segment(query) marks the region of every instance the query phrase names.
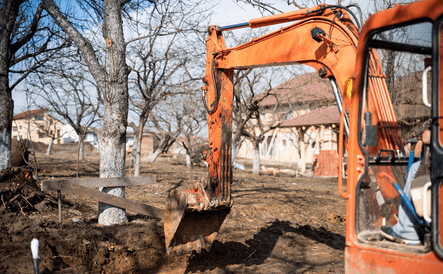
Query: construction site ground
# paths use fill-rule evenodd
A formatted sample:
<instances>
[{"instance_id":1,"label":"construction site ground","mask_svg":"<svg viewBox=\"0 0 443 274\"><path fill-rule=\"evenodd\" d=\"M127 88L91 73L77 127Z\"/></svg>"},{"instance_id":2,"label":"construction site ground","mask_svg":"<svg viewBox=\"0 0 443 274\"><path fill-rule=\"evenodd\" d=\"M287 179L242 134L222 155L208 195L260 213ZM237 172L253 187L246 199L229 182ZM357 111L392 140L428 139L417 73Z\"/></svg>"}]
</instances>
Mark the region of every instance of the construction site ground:
<instances>
[{"instance_id":1,"label":"construction site ground","mask_svg":"<svg viewBox=\"0 0 443 274\"><path fill-rule=\"evenodd\" d=\"M59 151L49 156L37 152L38 182L27 175L29 168L8 170L0 175L0 273L33 273L34 269L30 246L32 238L39 239L39 273L246 273L344 273L345 223L345 201L338 195L336 178L320 178L275 172L258 176L252 175L250 166L246 165L246 171L234 170L233 191L234 206L224 223L210 251L188 256L167 255L164 244L163 221L128 212L128 224L104 227L97 223L98 202L69 194L63 194L62 223L58 223L57 192L40 192L39 181L75 178L77 171L77 158L75 152ZM196 166L188 169L184 164L184 159L169 157L160 157L154 164L142 160L141 176L155 175L157 183L151 185L126 187L126 198L157 207L163 208L169 191L173 189L182 189L202 178L207 173L207 168ZM97 178L99 174L99 157L97 153L87 152L85 160L80 162L78 168L79 178ZM127 167L126 176L132 176L133 170Z\"/></svg>"}]
</instances>

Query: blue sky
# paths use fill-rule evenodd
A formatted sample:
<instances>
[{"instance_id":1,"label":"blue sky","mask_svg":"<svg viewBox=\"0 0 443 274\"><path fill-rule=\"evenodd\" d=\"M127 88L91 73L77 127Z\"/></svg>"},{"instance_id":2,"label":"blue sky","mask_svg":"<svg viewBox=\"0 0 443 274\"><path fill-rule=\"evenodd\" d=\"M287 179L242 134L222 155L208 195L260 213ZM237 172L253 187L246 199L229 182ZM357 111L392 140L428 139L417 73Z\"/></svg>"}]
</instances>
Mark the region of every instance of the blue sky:
<instances>
[{"instance_id":1,"label":"blue sky","mask_svg":"<svg viewBox=\"0 0 443 274\"><path fill-rule=\"evenodd\" d=\"M252 19L261 17L262 16L260 12L249 5L233 0L221 0L217 2L213 1L207 1L206 5L214 6L214 11L212 16L210 19L210 24L222 26L246 22ZM27 108L26 99L23 91L28 88L24 82L13 91L13 97L15 104L14 113L18 113L26 110ZM287 0L275 0L275 7L284 12L296 10L294 6L287 4ZM68 7L70 10L74 9L79 12L83 12L77 6L75 2L58 0L57 2L62 3L62 10ZM367 1L359 0L352 2L356 2L365 10L374 1ZM338 1L324 1L327 3L332 4L336 4ZM348 3L350 1L343 1L344 3Z\"/></svg>"}]
</instances>

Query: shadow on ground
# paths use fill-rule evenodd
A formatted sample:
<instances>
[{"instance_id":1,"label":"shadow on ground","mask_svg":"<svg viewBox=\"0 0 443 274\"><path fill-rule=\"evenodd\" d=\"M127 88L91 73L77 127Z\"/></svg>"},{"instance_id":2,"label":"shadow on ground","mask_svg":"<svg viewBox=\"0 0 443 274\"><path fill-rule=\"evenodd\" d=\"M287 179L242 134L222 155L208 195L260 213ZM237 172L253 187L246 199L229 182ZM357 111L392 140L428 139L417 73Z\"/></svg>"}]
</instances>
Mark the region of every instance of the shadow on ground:
<instances>
[{"instance_id":1,"label":"shadow on ground","mask_svg":"<svg viewBox=\"0 0 443 274\"><path fill-rule=\"evenodd\" d=\"M241 265L245 267L257 266L264 264L267 259L271 257L278 260L279 254L274 254L273 251L280 237L287 236L293 241L299 255L292 261L285 260L284 264L293 264L294 272L297 267L303 267L305 270L313 267L312 262L305 254L307 247L313 243L322 243L336 250L344 251L345 243L345 239L342 235L331 232L322 227L317 229L309 225L298 226L294 226L288 221L275 220L269 226L261 228L259 232L250 239L246 240L245 243L233 241L223 242L215 241L211 251L200 254L193 254L189 260L189 264L185 273L192 273L198 271L214 270L215 268L224 269L223 273L229 273L233 271L227 271L227 267L235 265ZM324 265L323 262L318 264Z\"/></svg>"}]
</instances>

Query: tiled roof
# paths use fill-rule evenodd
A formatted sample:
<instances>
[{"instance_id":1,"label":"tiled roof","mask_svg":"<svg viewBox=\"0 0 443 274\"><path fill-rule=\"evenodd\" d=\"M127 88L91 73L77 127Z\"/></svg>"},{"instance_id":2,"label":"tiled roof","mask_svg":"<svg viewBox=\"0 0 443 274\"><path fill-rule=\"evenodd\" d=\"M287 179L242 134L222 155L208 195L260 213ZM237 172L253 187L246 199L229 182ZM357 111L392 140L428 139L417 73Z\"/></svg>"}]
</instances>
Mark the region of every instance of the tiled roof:
<instances>
[{"instance_id":1,"label":"tiled roof","mask_svg":"<svg viewBox=\"0 0 443 274\"><path fill-rule=\"evenodd\" d=\"M36 110L32 110L24 112L18 114L13 116L13 119L23 119L31 116L37 114L46 112L46 110L42 109L38 109Z\"/></svg>"},{"instance_id":2,"label":"tiled roof","mask_svg":"<svg viewBox=\"0 0 443 274\"><path fill-rule=\"evenodd\" d=\"M280 127L287 127L308 126L314 125L331 124L338 124L340 119L340 115L338 109L336 105L333 106L320 108L312 111L308 113L286 121L281 124Z\"/></svg>"},{"instance_id":3,"label":"tiled roof","mask_svg":"<svg viewBox=\"0 0 443 274\"><path fill-rule=\"evenodd\" d=\"M312 73L309 73L298 76L274 88L270 92L271 96L264 98L259 105L266 107L276 105L278 102L282 104L295 103L306 103L310 101L333 100L334 96L328 80L322 79L318 76L317 71ZM259 97L264 95L262 93Z\"/></svg>"}]
</instances>

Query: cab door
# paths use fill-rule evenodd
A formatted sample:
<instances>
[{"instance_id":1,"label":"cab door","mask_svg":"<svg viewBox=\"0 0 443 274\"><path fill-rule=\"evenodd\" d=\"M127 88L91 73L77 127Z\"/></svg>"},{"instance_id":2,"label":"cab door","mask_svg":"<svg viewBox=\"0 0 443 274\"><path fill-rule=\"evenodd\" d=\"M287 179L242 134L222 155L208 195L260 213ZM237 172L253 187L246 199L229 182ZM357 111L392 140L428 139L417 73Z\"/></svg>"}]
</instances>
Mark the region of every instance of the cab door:
<instances>
[{"instance_id":1,"label":"cab door","mask_svg":"<svg viewBox=\"0 0 443 274\"><path fill-rule=\"evenodd\" d=\"M432 135L431 140L432 144L431 149L431 170L432 192L432 238L434 251L439 257L443 259L443 174L443 77L443 15L440 15L436 21L433 28L433 69L433 79L434 79L432 87L433 92L432 97L432 117L433 121L432 126Z\"/></svg>"}]
</instances>

